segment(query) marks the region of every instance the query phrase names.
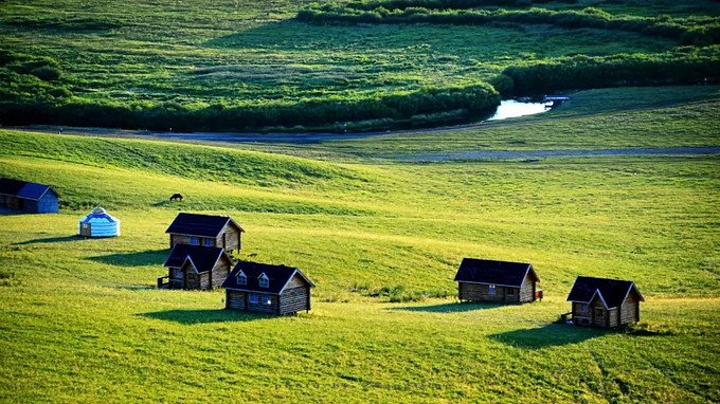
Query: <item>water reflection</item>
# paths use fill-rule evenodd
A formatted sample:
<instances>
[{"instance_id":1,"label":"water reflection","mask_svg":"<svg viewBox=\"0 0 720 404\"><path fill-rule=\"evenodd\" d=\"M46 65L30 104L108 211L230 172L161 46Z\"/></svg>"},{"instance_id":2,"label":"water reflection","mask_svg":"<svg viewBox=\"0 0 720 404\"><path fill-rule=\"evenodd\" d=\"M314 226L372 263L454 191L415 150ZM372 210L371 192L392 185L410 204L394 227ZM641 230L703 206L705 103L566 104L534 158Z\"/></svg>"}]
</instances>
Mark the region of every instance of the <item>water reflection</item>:
<instances>
[{"instance_id":1,"label":"water reflection","mask_svg":"<svg viewBox=\"0 0 720 404\"><path fill-rule=\"evenodd\" d=\"M515 100L503 100L497 109L495 114L487 120L498 120L542 113L550 110L552 103L550 102L523 102Z\"/></svg>"}]
</instances>

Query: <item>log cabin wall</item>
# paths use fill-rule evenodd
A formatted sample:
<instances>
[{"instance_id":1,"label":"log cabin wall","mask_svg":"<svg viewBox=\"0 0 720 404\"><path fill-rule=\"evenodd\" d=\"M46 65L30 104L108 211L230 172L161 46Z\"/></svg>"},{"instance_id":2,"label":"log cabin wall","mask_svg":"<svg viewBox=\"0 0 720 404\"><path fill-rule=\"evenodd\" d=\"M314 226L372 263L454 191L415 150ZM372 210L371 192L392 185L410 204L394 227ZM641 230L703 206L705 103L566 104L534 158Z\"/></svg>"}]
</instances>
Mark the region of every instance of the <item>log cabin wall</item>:
<instances>
[{"instance_id":1,"label":"log cabin wall","mask_svg":"<svg viewBox=\"0 0 720 404\"><path fill-rule=\"evenodd\" d=\"M190 245L190 236L175 234L170 234L170 247L172 248L174 245L179 244Z\"/></svg>"},{"instance_id":2,"label":"log cabin wall","mask_svg":"<svg viewBox=\"0 0 720 404\"><path fill-rule=\"evenodd\" d=\"M230 270L231 263L225 259L223 254L223 258L219 259L212 271L211 278L210 288L217 288L221 287L223 283L229 274Z\"/></svg>"},{"instance_id":3,"label":"log cabin wall","mask_svg":"<svg viewBox=\"0 0 720 404\"><path fill-rule=\"evenodd\" d=\"M274 295L265 294L259 293L254 293L258 297L258 302L253 304L249 298L247 304L247 311L273 314L274 313L278 313L279 309L278 302L278 296ZM266 304L267 297L271 298L270 299L270 304ZM253 293L250 293L251 296Z\"/></svg>"},{"instance_id":4,"label":"log cabin wall","mask_svg":"<svg viewBox=\"0 0 720 404\"><path fill-rule=\"evenodd\" d=\"M280 314L285 314L310 310L310 287L301 276L296 274L288 283L280 298Z\"/></svg>"},{"instance_id":5,"label":"log cabin wall","mask_svg":"<svg viewBox=\"0 0 720 404\"><path fill-rule=\"evenodd\" d=\"M230 309L239 310L246 310L246 305L247 295L245 292L230 290L226 290L226 308Z\"/></svg>"},{"instance_id":6,"label":"log cabin wall","mask_svg":"<svg viewBox=\"0 0 720 404\"><path fill-rule=\"evenodd\" d=\"M604 308L603 303L599 299L595 299L595 301L590 305L592 320L592 325L599 327L608 327L608 311Z\"/></svg>"},{"instance_id":7,"label":"log cabin wall","mask_svg":"<svg viewBox=\"0 0 720 404\"><path fill-rule=\"evenodd\" d=\"M579 325L592 325L592 315L590 306L586 304L580 303L572 303L572 317L574 324Z\"/></svg>"},{"instance_id":8,"label":"log cabin wall","mask_svg":"<svg viewBox=\"0 0 720 404\"><path fill-rule=\"evenodd\" d=\"M535 300L535 296L536 284L534 280L528 275L526 275L520 289L520 293L519 300L521 302L531 302Z\"/></svg>"},{"instance_id":9,"label":"log cabin wall","mask_svg":"<svg viewBox=\"0 0 720 404\"><path fill-rule=\"evenodd\" d=\"M515 288L500 286L496 285L493 292L490 285L459 282L459 299L464 300L486 302L495 302L500 303L504 302L511 303L516 303L520 302L519 288Z\"/></svg>"},{"instance_id":10,"label":"log cabin wall","mask_svg":"<svg viewBox=\"0 0 720 404\"><path fill-rule=\"evenodd\" d=\"M620 324L626 324L639 321L639 300L635 292L631 292L628 296L626 300L622 304L620 310Z\"/></svg>"},{"instance_id":11,"label":"log cabin wall","mask_svg":"<svg viewBox=\"0 0 720 404\"><path fill-rule=\"evenodd\" d=\"M225 249L226 251L230 251L235 250L240 251L241 247L241 234L240 229L231 223L228 223L223 229L215 240L216 246Z\"/></svg>"}]
</instances>

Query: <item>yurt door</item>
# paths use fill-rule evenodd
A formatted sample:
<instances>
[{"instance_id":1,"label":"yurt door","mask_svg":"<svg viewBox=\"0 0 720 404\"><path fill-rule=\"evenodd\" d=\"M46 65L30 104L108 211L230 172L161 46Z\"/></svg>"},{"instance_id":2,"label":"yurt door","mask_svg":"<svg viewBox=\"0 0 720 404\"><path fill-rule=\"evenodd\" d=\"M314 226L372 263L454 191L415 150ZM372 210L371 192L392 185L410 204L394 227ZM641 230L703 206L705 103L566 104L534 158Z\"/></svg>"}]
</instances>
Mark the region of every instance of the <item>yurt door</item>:
<instances>
[{"instance_id":1,"label":"yurt door","mask_svg":"<svg viewBox=\"0 0 720 404\"><path fill-rule=\"evenodd\" d=\"M81 226L81 235L86 237L90 237L91 235L91 227L89 223L82 223Z\"/></svg>"}]
</instances>

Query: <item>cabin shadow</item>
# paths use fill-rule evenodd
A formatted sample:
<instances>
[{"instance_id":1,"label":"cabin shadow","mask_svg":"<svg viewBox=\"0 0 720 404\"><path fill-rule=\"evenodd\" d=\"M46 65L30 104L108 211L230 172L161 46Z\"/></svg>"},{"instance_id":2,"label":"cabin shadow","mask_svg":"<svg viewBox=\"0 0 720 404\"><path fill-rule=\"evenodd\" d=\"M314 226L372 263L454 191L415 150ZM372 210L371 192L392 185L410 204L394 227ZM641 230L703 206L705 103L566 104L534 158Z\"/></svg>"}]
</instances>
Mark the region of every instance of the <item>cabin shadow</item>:
<instances>
[{"instance_id":1,"label":"cabin shadow","mask_svg":"<svg viewBox=\"0 0 720 404\"><path fill-rule=\"evenodd\" d=\"M513 346L526 349L541 349L551 347L575 344L611 333L612 331L594 328L584 327L555 323L551 323L539 328L515 330L497 334L490 335L489 338L502 343Z\"/></svg>"},{"instance_id":2,"label":"cabin shadow","mask_svg":"<svg viewBox=\"0 0 720 404\"><path fill-rule=\"evenodd\" d=\"M441 304L425 306L405 306L389 308L386 310L401 311L423 312L436 313L449 313L466 312L498 308L502 305L490 303L444 303L446 304Z\"/></svg>"},{"instance_id":3,"label":"cabin shadow","mask_svg":"<svg viewBox=\"0 0 720 404\"><path fill-rule=\"evenodd\" d=\"M139 252L125 253L119 253L101 256L92 257L88 258L89 260L110 265L130 267L151 266L162 266L166 259L169 252L166 248L159 250L151 250Z\"/></svg>"},{"instance_id":4,"label":"cabin shadow","mask_svg":"<svg viewBox=\"0 0 720 404\"><path fill-rule=\"evenodd\" d=\"M59 243L63 242L80 241L86 239L77 235L72 235L70 236L50 237L34 239L16 243L13 245L27 245L45 243Z\"/></svg>"},{"instance_id":5,"label":"cabin shadow","mask_svg":"<svg viewBox=\"0 0 720 404\"><path fill-rule=\"evenodd\" d=\"M198 310L172 310L137 314L139 316L154 319L173 322L185 325L218 323L233 322L240 322L267 319L267 315L239 312L230 310L218 309L215 310L202 309Z\"/></svg>"}]
</instances>

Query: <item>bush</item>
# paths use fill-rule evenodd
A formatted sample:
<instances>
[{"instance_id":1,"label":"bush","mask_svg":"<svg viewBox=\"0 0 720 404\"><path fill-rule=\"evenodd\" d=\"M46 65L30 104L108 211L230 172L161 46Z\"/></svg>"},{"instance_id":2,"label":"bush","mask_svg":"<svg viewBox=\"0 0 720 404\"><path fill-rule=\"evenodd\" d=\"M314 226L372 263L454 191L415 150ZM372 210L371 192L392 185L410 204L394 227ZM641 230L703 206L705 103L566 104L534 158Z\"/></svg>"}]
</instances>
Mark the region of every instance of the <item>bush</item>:
<instances>
[{"instance_id":1,"label":"bush","mask_svg":"<svg viewBox=\"0 0 720 404\"><path fill-rule=\"evenodd\" d=\"M47 81L53 81L57 80L61 77L61 73L59 69L55 67L48 66L42 66L32 69L29 73L34 76L42 80Z\"/></svg>"},{"instance_id":2,"label":"bush","mask_svg":"<svg viewBox=\"0 0 720 404\"><path fill-rule=\"evenodd\" d=\"M448 112L465 111L467 116L478 116L489 113L499 105L500 97L490 84L482 83L464 87L426 88L415 91L399 92L356 99L334 97L306 100L295 103L285 103L281 101L268 101L233 106L221 105L185 105L174 102L151 103L143 102L125 103L74 98L59 100L53 98L67 95L63 89L52 87L32 77L35 82L23 79L24 75L8 74L23 88L15 93L8 93L4 103L0 103L0 123L18 125L34 123L165 130L170 127L180 131L232 131L255 130L271 127L294 127L299 126L321 129L336 127L338 122L382 122L386 128L388 120L396 122L407 122L420 115L444 120ZM22 95L30 93L39 95L32 100ZM367 130L375 129L368 125Z\"/></svg>"},{"instance_id":3,"label":"bush","mask_svg":"<svg viewBox=\"0 0 720 404\"><path fill-rule=\"evenodd\" d=\"M351 3L345 7L333 4L320 6L315 5L298 13L296 19L310 23L321 23L332 22L389 24L404 23L412 24L418 23L469 25L477 25L497 23L532 24L549 24L567 28L589 28L625 31L676 39L689 44L709 44L720 43L720 17L709 17L702 19L674 19L667 16L653 17L645 17L624 15L614 16L598 8L590 7L579 10L564 10L558 11L541 8L532 8L525 10L499 10L466 9L465 4L475 2L471 0L461 0L445 1L421 0L405 1L390 0L370 3Z\"/></svg>"},{"instance_id":4,"label":"bush","mask_svg":"<svg viewBox=\"0 0 720 404\"><path fill-rule=\"evenodd\" d=\"M502 74L511 78L514 84L514 95L529 95L558 90L629 86L712 83L720 82L720 45L706 48L681 48L674 52L650 55L641 54L594 57L582 55L535 62L506 68Z\"/></svg>"}]
</instances>

